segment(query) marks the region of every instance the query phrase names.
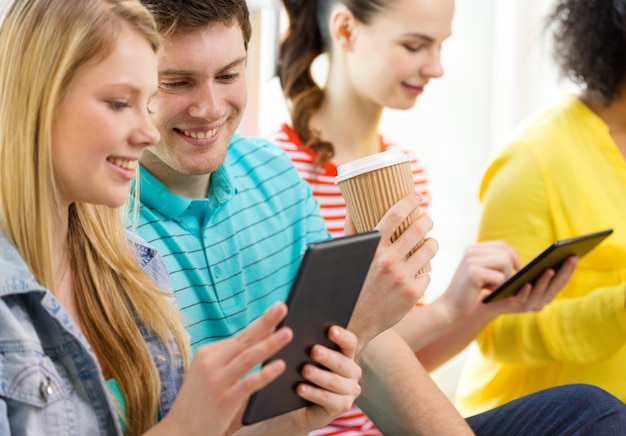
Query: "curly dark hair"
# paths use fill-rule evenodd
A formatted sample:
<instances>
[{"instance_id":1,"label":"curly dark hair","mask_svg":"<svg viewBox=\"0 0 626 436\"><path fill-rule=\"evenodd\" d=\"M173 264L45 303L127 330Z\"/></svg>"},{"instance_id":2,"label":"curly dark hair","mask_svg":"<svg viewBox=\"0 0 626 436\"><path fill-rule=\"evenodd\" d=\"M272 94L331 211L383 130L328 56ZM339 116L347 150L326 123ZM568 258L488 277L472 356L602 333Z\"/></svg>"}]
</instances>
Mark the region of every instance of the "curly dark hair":
<instances>
[{"instance_id":1,"label":"curly dark hair","mask_svg":"<svg viewBox=\"0 0 626 436\"><path fill-rule=\"evenodd\" d=\"M626 0L559 0L547 18L546 25L547 29L552 31L554 45L553 50L554 58L564 76L594 92L598 92L609 105L620 93L620 89L626 74Z\"/></svg>"}]
</instances>

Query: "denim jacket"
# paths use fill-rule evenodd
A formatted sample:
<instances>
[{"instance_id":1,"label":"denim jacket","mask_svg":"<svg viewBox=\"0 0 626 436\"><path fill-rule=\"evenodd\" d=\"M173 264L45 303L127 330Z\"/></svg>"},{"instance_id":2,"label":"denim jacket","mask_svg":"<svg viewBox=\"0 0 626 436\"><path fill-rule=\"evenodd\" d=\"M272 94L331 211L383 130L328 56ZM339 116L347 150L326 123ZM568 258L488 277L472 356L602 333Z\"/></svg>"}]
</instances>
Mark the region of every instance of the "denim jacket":
<instances>
[{"instance_id":1,"label":"denim jacket","mask_svg":"<svg viewBox=\"0 0 626 436\"><path fill-rule=\"evenodd\" d=\"M70 435L121 434L116 412L108 392L95 355L88 343L57 299L37 282L16 250L0 230L0 435ZM159 413L162 418L169 410L182 382L182 365L180 358L173 362L169 358L164 346L149 330L140 324L140 329L150 349L161 377L162 387ZM138 261L161 289L170 291L169 279L162 259L155 250L136 237L129 236L136 249Z\"/></svg>"}]
</instances>

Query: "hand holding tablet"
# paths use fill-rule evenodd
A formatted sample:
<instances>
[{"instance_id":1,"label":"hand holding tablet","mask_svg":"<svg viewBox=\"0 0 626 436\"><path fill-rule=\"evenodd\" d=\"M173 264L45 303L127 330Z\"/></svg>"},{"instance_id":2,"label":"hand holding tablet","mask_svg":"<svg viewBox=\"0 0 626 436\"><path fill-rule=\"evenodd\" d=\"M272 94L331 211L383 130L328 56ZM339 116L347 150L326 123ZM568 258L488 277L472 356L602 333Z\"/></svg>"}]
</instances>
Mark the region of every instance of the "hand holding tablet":
<instances>
[{"instance_id":1,"label":"hand holding tablet","mask_svg":"<svg viewBox=\"0 0 626 436\"><path fill-rule=\"evenodd\" d=\"M286 371L269 385L252 395L247 405L242 421L243 425L249 425L311 404L297 394L295 388L300 383L307 383L301 374L302 367L307 363L315 364L309 354L313 345L320 344L334 349L338 348L327 338L327 329L333 325L346 327L350 318L380 239L379 231L372 231L334 239L310 245L305 253L291 288L287 301L289 312L280 326L289 326L294 334L292 342L263 364L282 358L286 364Z\"/></svg>"},{"instance_id":2,"label":"hand holding tablet","mask_svg":"<svg viewBox=\"0 0 626 436\"><path fill-rule=\"evenodd\" d=\"M574 255L580 258L586 254L613 232L612 228L602 231L562 240L556 241L552 244L486 297L483 299L483 303L488 303L501 300L508 297L516 294L525 283L532 283L546 270L550 268L556 269L569 257Z\"/></svg>"}]
</instances>

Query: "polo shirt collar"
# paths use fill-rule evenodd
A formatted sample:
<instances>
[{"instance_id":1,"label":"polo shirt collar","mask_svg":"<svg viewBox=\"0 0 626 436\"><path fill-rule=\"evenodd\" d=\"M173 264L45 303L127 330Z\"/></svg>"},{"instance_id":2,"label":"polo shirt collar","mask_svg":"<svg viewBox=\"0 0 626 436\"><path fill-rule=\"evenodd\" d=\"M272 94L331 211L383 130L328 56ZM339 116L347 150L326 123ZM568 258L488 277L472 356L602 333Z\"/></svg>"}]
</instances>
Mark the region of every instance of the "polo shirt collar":
<instances>
[{"instance_id":1,"label":"polo shirt collar","mask_svg":"<svg viewBox=\"0 0 626 436\"><path fill-rule=\"evenodd\" d=\"M167 187L151 174L140 164L140 180L139 191L141 202L165 216L171 219L178 219L182 213L186 210L193 199L180 196L172 193Z\"/></svg>"},{"instance_id":2,"label":"polo shirt collar","mask_svg":"<svg viewBox=\"0 0 626 436\"><path fill-rule=\"evenodd\" d=\"M155 210L170 219L179 221L184 213L195 199L184 197L173 193L161 182L140 165L140 198L142 203ZM209 208L218 208L221 204L225 203L235 196L236 191L226 165L222 165L214 172L211 175L210 187L208 197Z\"/></svg>"}]
</instances>

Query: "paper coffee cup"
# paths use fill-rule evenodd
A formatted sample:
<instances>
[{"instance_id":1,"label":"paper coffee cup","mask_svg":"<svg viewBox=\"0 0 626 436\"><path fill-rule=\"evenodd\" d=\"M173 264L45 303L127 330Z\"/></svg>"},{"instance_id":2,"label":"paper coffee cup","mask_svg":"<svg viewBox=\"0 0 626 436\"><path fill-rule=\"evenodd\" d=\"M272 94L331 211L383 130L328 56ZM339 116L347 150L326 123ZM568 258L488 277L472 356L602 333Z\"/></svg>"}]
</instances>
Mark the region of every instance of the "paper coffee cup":
<instances>
[{"instance_id":1,"label":"paper coffee cup","mask_svg":"<svg viewBox=\"0 0 626 436\"><path fill-rule=\"evenodd\" d=\"M374 229L388 209L406 195L416 192L411 169L410 157L398 149L394 149L372 155L349 162L338 167L335 182L339 187L346 203L348 212L358 232L370 231ZM410 224L419 217L420 213L417 207L398 228L390 240L395 241ZM430 262L415 274L420 275L431 271ZM407 256L416 251L422 241L419 242Z\"/></svg>"}]
</instances>

